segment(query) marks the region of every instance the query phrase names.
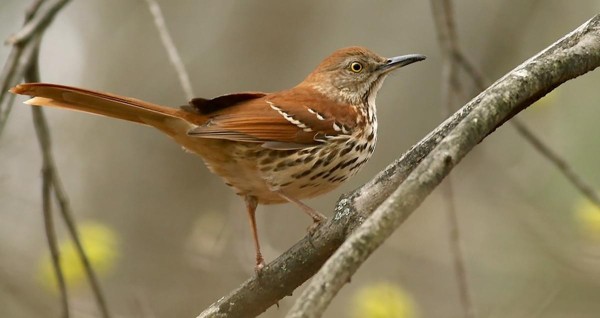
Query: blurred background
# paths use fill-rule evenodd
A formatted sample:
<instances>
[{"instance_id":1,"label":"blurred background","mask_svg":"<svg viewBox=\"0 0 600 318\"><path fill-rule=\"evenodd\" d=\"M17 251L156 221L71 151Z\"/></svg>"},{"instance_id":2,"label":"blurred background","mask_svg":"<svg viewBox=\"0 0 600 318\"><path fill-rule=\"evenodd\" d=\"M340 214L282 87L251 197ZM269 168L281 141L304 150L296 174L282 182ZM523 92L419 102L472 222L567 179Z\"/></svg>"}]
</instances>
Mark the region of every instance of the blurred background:
<instances>
[{"instance_id":1,"label":"blurred background","mask_svg":"<svg viewBox=\"0 0 600 318\"><path fill-rule=\"evenodd\" d=\"M57 166L114 317L193 317L253 274L253 247L244 205L197 157L186 153L159 132L133 124L66 111L47 110ZM378 97L379 142L373 158L361 172L338 190L306 203L329 216L339 195L362 185L442 121L440 50L428 1L161 1L166 23L188 71L195 94L204 98L244 90L276 91L296 85L332 50L351 45L363 45L384 56L417 53L428 55L427 61L406 67L387 79ZM600 313L600 211L584 199L547 160L542 157L507 124L481 143L451 174L469 284L478 317L598 317ZM43 39L40 59L42 80L120 94L174 107L187 101L162 44L145 0L89 0L70 2L56 18ZM448 240L447 201L438 189L361 268L325 313L327 317L462 317ZM28 107L18 98L0 143L0 317L59 316L58 296L51 270L41 210L40 154ZM462 49L490 80L494 80L600 12L600 2L593 0L570 2L555 0L487 0L483 1L455 1L456 24ZM581 176L600 189L599 71L564 84L519 116L552 148L564 156ZM260 206L257 216L266 260L271 261L304 236L310 220L293 206ZM95 304L62 222L56 219L74 317L98 317ZM20 28L28 0L3 0L0 6L0 38L5 39ZM263 317L283 317L301 289L266 312ZM5 61L10 47L0 47L0 61Z\"/></svg>"}]
</instances>

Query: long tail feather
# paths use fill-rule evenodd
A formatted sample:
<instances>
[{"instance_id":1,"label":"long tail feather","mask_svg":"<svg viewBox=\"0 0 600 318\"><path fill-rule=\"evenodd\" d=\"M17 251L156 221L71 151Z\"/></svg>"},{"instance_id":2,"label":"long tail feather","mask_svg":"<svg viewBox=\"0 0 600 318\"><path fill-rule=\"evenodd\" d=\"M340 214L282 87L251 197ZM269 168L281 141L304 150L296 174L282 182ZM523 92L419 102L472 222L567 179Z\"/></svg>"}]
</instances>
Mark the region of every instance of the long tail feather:
<instances>
[{"instance_id":1,"label":"long tail feather","mask_svg":"<svg viewBox=\"0 0 600 318\"><path fill-rule=\"evenodd\" d=\"M60 85L44 83L28 83L19 85L9 90L16 94L33 96L34 97L24 103L31 105L64 108L121 119L133 122L154 126L162 130L166 127L159 127L165 125L168 119L178 119L183 120L181 110L158 105L131 98L72 87Z\"/></svg>"}]
</instances>

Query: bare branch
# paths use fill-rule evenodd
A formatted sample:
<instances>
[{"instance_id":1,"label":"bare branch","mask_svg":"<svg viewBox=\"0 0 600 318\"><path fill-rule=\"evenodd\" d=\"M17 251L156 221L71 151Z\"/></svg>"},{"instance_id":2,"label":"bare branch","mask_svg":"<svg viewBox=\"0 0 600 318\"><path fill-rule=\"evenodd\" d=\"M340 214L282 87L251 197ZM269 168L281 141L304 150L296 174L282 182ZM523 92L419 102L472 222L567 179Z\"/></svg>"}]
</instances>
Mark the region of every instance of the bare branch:
<instances>
[{"instance_id":1,"label":"bare branch","mask_svg":"<svg viewBox=\"0 0 600 318\"><path fill-rule=\"evenodd\" d=\"M13 48L10 52L7 61L0 77L0 136L6 124L13 106L15 95L11 94L7 94L8 88L17 83L12 80L14 73L23 73L26 66L27 58L22 63L19 58L23 50L22 48Z\"/></svg>"},{"instance_id":2,"label":"bare branch","mask_svg":"<svg viewBox=\"0 0 600 318\"><path fill-rule=\"evenodd\" d=\"M34 37L29 37L26 43L18 43L23 45L14 45L0 77L1 86L0 99L0 134L6 123L11 110L14 98L12 94L7 94L7 88L20 81L22 77L38 77L38 55L41 38L44 29L40 27ZM67 318L70 316L67 287L60 262L60 255L52 213L52 207L51 194L52 186L50 181L52 172L44 157L42 168L42 175L43 179L42 188L42 206L46 236L51 256L51 260L59 289L62 317ZM38 11L45 0L36 0L27 10L25 16L25 24L26 26L37 17L42 16L47 16L49 22L56 11L52 13L44 12L38 15ZM47 141L43 135L43 126L39 125L35 125L37 136L41 146ZM40 119L39 114L34 111L33 116L34 123L39 123Z\"/></svg>"},{"instance_id":3,"label":"bare branch","mask_svg":"<svg viewBox=\"0 0 600 318\"><path fill-rule=\"evenodd\" d=\"M60 208L59 210L75 245L77 252L89 281L95 298L103 318L109 318L110 316L106 302L93 268L90 263L77 232L76 225L68 202L68 198L60 180L53 156L51 144L50 132L42 107L32 107L32 112L34 121L34 125L42 153L43 163L42 167L43 191L44 218L46 223L53 224L47 220L46 208L51 208L51 204L49 196L51 188ZM38 47L35 48L36 53L32 55L30 65L24 77L26 82L40 82L38 59ZM67 306L66 299L67 295L66 286L63 281L61 286L61 293L64 292L65 304ZM59 282L62 278L62 274L59 276L60 269L56 269ZM66 310L67 313L65 317L68 317L68 306ZM54 232L53 225L52 232Z\"/></svg>"},{"instance_id":4,"label":"bare branch","mask_svg":"<svg viewBox=\"0 0 600 318\"><path fill-rule=\"evenodd\" d=\"M68 196L62 185L53 157L51 143L50 132L42 107L32 107L32 111L34 120L34 124L39 142L43 160L43 174L44 194L43 198L44 202L44 207L46 207L46 189L50 190L50 186L59 205L62 218L66 225L70 235L75 245L77 253L81 261L95 298L102 317L106 318L110 317L107 304L101 289L96 275L81 242L68 200ZM25 75L25 82L38 82L40 81L37 63L37 52L33 60L32 58L30 69Z\"/></svg>"},{"instance_id":5,"label":"bare branch","mask_svg":"<svg viewBox=\"0 0 600 318\"><path fill-rule=\"evenodd\" d=\"M42 171L42 200L45 231L52 260L52 262L60 293L62 312L62 317L66 318L70 317L70 312L68 298L68 293L60 260L60 256L52 213L52 203L51 199L52 183L52 175L54 171L49 163L46 152L42 151L43 156ZM47 129L41 108L32 107L32 112L35 130L41 149L49 147L50 141L46 134ZM31 67L31 69L37 69L37 67ZM36 63L35 60L32 60L32 63ZM36 39L39 41L39 37Z\"/></svg>"},{"instance_id":6,"label":"bare branch","mask_svg":"<svg viewBox=\"0 0 600 318\"><path fill-rule=\"evenodd\" d=\"M45 150L50 149L50 140L47 125L43 113L40 109L32 108L32 116L36 133L40 147L42 151L42 200L45 229L51 255L52 261L60 292L63 317L68 318L70 313L68 298L68 293L60 260L60 252L58 246L52 212L52 179L55 172L52 165L52 158L49 152ZM36 34L32 39L34 45L30 46L32 53L23 55L29 58L29 62L24 74L25 80L34 80L39 79L39 47L41 40L41 34ZM28 11L27 16L35 15L35 12ZM40 7L34 4L33 8Z\"/></svg>"},{"instance_id":7,"label":"bare branch","mask_svg":"<svg viewBox=\"0 0 600 318\"><path fill-rule=\"evenodd\" d=\"M443 59L442 84L442 100L445 107L443 112L444 118L450 115L454 109L457 98L461 89L458 74L458 64L454 57L454 53L459 47L457 34L454 19L453 5L451 0L430 0L431 5ZM464 317L469 318L475 317L475 313L468 281L466 268L463 251L460 238L460 232L453 186L452 177L450 175L442 187L447 202L444 206L447 213L448 226L449 230L449 242L450 250L453 260L460 302L464 313Z\"/></svg>"},{"instance_id":8,"label":"bare branch","mask_svg":"<svg viewBox=\"0 0 600 318\"><path fill-rule=\"evenodd\" d=\"M348 238L324 265L294 304L287 317L319 317L337 293L366 259L408 217L466 154L497 127L564 82L593 70L600 65L600 15L598 15L559 41L513 70L467 104L475 106L471 112L416 168L383 204L353 233Z\"/></svg>"},{"instance_id":9,"label":"bare branch","mask_svg":"<svg viewBox=\"0 0 600 318\"><path fill-rule=\"evenodd\" d=\"M55 198L58 203L60 208L59 210L69 233L75 245L76 251L79 258L83 265L83 267L102 317L107 318L111 317L107 303L104 294L101 289L99 281L91 264L81 241L73 215L71 208L68 201L68 196L59 176L53 158L51 162L51 168L55 172L51 174L52 180L51 178ZM47 151L52 157L51 149L49 148L42 151ZM44 110L41 107L32 107L32 109ZM45 116L42 116L44 123L46 122Z\"/></svg>"},{"instance_id":10,"label":"bare branch","mask_svg":"<svg viewBox=\"0 0 600 318\"><path fill-rule=\"evenodd\" d=\"M102 316L106 318L110 317L106 303L95 274L79 238L68 202L67 195L60 181L52 154L50 132L42 109L34 106L32 110L34 125L40 146L43 161L42 168L43 190L42 194L44 217L46 228L46 232L61 295L61 301L63 309L63 317L69 317L69 310L67 290L60 264L55 232L51 212L51 192L59 203L61 215L75 244L79 256L82 262ZM24 79L28 82L39 82L38 50L42 35L56 14L67 4L69 0L56 0L44 6L46 0L36 0L26 12L26 25L8 42L13 44L13 48L5 66L1 77L0 106L6 100L12 103L13 96L6 93L7 88L12 86ZM0 112L0 132L7 120L11 105Z\"/></svg>"},{"instance_id":11,"label":"bare branch","mask_svg":"<svg viewBox=\"0 0 600 318\"><path fill-rule=\"evenodd\" d=\"M529 129L522 121L517 118L512 118L511 123L518 133L536 149L539 153L553 164L567 179L577 190L591 202L600 208L600 196L588 182L576 172L567 161L554 151ZM485 78L481 71L460 51L456 51L455 56L456 60L459 64L473 80L478 89L483 90L486 84Z\"/></svg>"},{"instance_id":12,"label":"bare branch","mask_svg":"<svg viewBox=\"0 0 600 318\"><path fill-rule=\"evenodd\" d=\"M150 10L154 18L154 22L158 30L162 42L168 54L170 61L174 67L178 76L182 88L188 100L190 100L195 97L189 77L176 47L168 30L160 7L155 0L146 0Z\"/></svg>"},{"instance_id":13,"label":"bare branch","mask_svg":"<svg viewBox=\"0 0 600 318\"><path fill-rule=\"evenodd\" d=\"M26 9L25 16L25 23L28 24L40 8L47 0L34 0L34 2ZM6 40L7 44L9 44L8 39Z\"/></svg>"},{"instance_id":14,"label":"bare branch","mask_svg":"<svg viewBox=\"0 0 600 318\"><path fill-rule=\"evenodd\" d=\"M532 131L527 128L518 118L514 118L511 122L513 126L537 151L554 164L565 177L589 200L598 207L600 208L600 196L581 176L576 173L566 160L559 155L542 142L538 137L534 135Z\"/></svg>"},{"instance_id":15,"label":"bare branch","mask_svg":"<svg viewBox=\"0 0 600 318\"><path fill-rule=\"evenodd\" d=\"M0 75L0 134L2 133L12 109L14 98L14 94L8 94L8 89L19 83L23 77L30 60L28 55L23 56L23 51L33 52L33 46L35 46L35 41L31 41L31 37L29 35L22 40L15 42L11 49L7 60ZM44 21L44 23L37 24L35 31L40 34L44 32L53 18L68 0L55 0L49 4L44 6L48 0L36 0L27 10L26 14L25 27L33 20ZM24 32L19 31L17 34Z\"/></svg>"},{"instance_id":16,"label":"bare branch","mask_svg":"<svg viewBox=\"0 0 600 318\"><path fill-rule=\"evenodd\" d=\"M29 40L34 35L39 32L43 32L45 28L49 25L56 14L61 10L63 6L67 4L70 0L56 0L47 6L46 10L46 14L32 14L31 12L37 11L45 1L36 0L27 14L30 18L28 21L20 31L10 37L6 42L6 44L19 45Z\"/></svg>"},{"instance_id":17,"label":"bare branch","mask_svg":"<svg viewBox=\"0 0 600 318\"><path fill-rule=\"evenodd\" d=\"M52 170L47 165L43 164L42 171L42 200L45 231L51 256L52 263L59 290L62 314L61 316L66 318L70 317L70 314L68 298L68 293L65 280L60 261L60 255L56 235L52 212L51 191L52 190L51 179ZM40 118L40 113L34 108L32 108L32 113L34 120L36 123L36 133L41 144L41 130L37 129Z\"/></svg>"}]
</instances>

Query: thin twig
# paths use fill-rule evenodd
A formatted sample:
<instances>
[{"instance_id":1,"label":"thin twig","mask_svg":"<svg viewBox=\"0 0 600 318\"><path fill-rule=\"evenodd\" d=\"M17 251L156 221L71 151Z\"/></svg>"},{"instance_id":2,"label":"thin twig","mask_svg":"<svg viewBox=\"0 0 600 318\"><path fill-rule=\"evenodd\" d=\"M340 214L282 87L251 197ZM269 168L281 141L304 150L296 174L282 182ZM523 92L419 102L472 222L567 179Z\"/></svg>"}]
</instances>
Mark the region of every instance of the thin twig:
<instances>
[{"instance_id":1,"label":"thin twig","mask_svg":"<svg viewBox=\"0 0 600 318\"><path fill-rule=\"evenodd\" d=\"M23 77L30 60L28 56L21 56L25 50L31 50L31 46L35 45L33 40L32 42L30 37L29 37L13 45L0 75L0 134L2 133L7 122L13 105L14 98L14 94L8 94L8 89L19 83ZM39 25L36 29L41 35L43 33L56 14L64 5L66 1L62 0L57 0L44 6L50 0L37 0L27 8L26 13L25 26L35 18L39 20L48 22Z\"/></svg>"},{"instance_id":2,"label":"thin twig","mask_svg":"<svg viewBox=\"0 0 600 318\"><path fill-rule=\"evenodd\" d=\"M52 212L52 200L51 196L52 190L52 175L55 173L52 165L52 158L48 150L51 142L48 133L48 128L41 108L32 107L32 115L35 129L40 148L42 151L42 201L45 230L50 251L54 270L57 280L61 298L62 316L66 318L70 317L70 312L68 298L68 293L60 259L60 252L58 246ZM34 53L32 53L28 69L25 74L25 78L35 78L39 77L38 58L41 35L35 35L36 46L32 46Z\"/></svg>"},{"instance_id":3,"label":"thin twig","mask_svg":"<svg viewBox=\"0 0 600 318\"><path fill-rule=\"evenodd\" d=\"M45 210L47 205L50 205L49 196L51 190L59 204L61 215L75 244L77 252L92 288L95 297L103 318L110 317L106 303L95 274L80 240L73 217L68 204L67 194L61 184L55 163L53 158L51 140L49 127L42 108L40 107L32 107L33 118L43 160L43 172L42 176L44 188L43 199ZM32 57L30 65L23 79L27 82L40 82L38 59L39 51L36 46L36 51ZM64 287L66 292L66 284Z\"/></svg>"},{"instance_id":4,"label":"thin twig","mask_svg":"<svg viewBox=\"0 0 600 318\"><path fill-rule=\"evenodd\" d=\"M23 48L19 47L13 47L10 52L7 61L0 77L0 135L1 135L7 122L13 107L15 95L11 94L8 94L8 88L14 86L18 81L13 81L13 74L18 73L23 73L23 71L19 72L16 69L25 68L20 60Z\"/></svg>"},{"instance_id":5,"label":"thin twig","mask_svg":"<svg viewBox=\"0 0 600 318\"><path fill-rule=\"evenodd\" d=\"M41 39L43 29L40 29L38 33L32 38L30 37L26 43L19 43L19 45L13 45L10 53L0 78L1 85L0 100L0 105L5 104L0 110L0 134L4 128L11 110L14 98L13 94L6 94L7 88L19 82L24 76L35 77L38 73L38 60L39 46ZM44 222L46 236L51 256L51 260L59 290L61 307L62 312L61 317L68 318L70 313L66 284L60 261L60 255L52 213L52 208L51 195L52 185L50 179L53 172L44 156L42 167L42 207ZM45 0L37 0L26 10L25 19L25 26L33 19L34 19ZM44 135L43 126L37 125L40 121L39 113L33 111L33 119L36 132L41 148L45 142L49 142ZM48 14L51 16L56 13L42 12L43 16Z\"/></svg>"},{"instance_id":6,"label":"thin twig","mask_svg":"<svg viewBox=\"0 0 600 318\"><path fill-rule=\"evenodd\" d=\"M146 0L150 11L152 14L154 19L154 23L159 32L161 40L168 54L170 61L174 67L178 76L182 88L188 100L190 100L195 97L189 77L181 58L169 32L166 26L165 20L159 5L155 0Z\"/></svg>"},{"instance_id":7,"label":"thin twig","mask_svg":"<svg viewBox=\"0 0 600 318\"><path fill-rule=\"evenodd\" d=\"M75 244L76 251L82 264L94 296L102 318L109 318L111 317L105 297L96 274L90 262L79 235L77 229L76 223L73 216L72 210L68 201L68 196L60 179L59 175L56 172L52 174L52 184L54 191L54 195L59 205L62 218L72 239ZM53 160L52 163L52 167L54 171L58 171ZM42 107L34 107L32 108L42 110ZM46 150L51 152L51 149Z\"/></svg>"},{"instance_id":8,"label":"thin twig","mask_svg":"<svg viewBox=\"0 0 600 318\"><path fill-rule=\"evenodd\" d=\"M19 45L29 40L34 35L39 32L44 30L52 21L56 13L61 10L63 6L67 4L70 0L57 0L48 6L48 14L36 15L29 13L37 11L42 4L42 1L37 0L28 11L27 13L30 18L28 21L20 31L10 37L6 40L6 44Z\"/></svg>"},{"instance_id":9,"label":"thin twig","mask_svg":"<svg viewBox=\"0 0 600 318\"><path fill-rule=\"evenodd\" d=\"M77 253L81 261L95 298L102 317L105 318L110 318L109 310L95 273L84 248L81 242L70 206L68 202L68 196L60 180L53 156L51 142L50 130L42 108L33 106L32 110L34 118L34 125L37 133L43 160L43 184L48 186L48 192L50 187L59 205L62 218L75 245ZM38 51L36 47L36 52L32 57L30 66L24 77L25 82L40 82L38 62ZM44 206L46 206L46 194L44 191Z\"/></svg>"},{"instance_id":10,"label":"thin twig","mask_svg":"<svg viewBox=\"0 0 600 318\"><path fill-rule=\"evenodd\" d=\"M432 12L438 34L443 63L442 82L442 99L444 106L442 111L444 118L448 117L454 110L454 105L457 99L458 91L462 88L454 83L459 83L458 72L458 66L453 53L458 50L459 44L454 19L453 5L451 0L431 0ZM449 232L449 246L453 260L460 302L463 310L464 317L469 318L475 317L475 313L467 274L462 245L460 237L460 231L453 186L452 177L449 175L442 188L443 188L447 203L443 206L446 208Z\"/></svg>"},{"instance_id":11,"label":"thin twig","mask_svg":"<svg viewBox=\"0 0 600 318\"><path fill-rule=\"evenodd\" d=\"M364 262L423 201L439 184L455 165L480 142L500 125L564 82L586 73L600 66L600 14L596 16L537 55L517 67L480 94L465 106L474 105L473 109L410 174L407 178L381 206L361 225L354 231L324 265L297 299L287 317L320 317L337 293Z\"/></svg>"},{"instance_id":12,"label":"thin twig","mask_svg":"<svg viewBox=\"0 0 600 318\"><path fill-rule=\"evenodd\" d=\"M51 181L52 175L52 171L45 160L42 166L42 200L45 231L51 256L54 271L60 293L60 299L62 311L62 317L69 318L70 314L68 298L68 293L64 276L62 269L56 235L52 212L51 192L52 188ZM39 124L42 113L39 112L41 108L32 108L32 114L36 129L36 133L40 142L40 147L44 147L42 145L43 133Z\"/></svg>"},{"instance_id":13,"label":"thin twig","mask_svg":"<svg viewBox=\"0 0 600 318\"><path fill-rule=\"evenodd\" d=\"M526 127L518 118L514 118L511 122L516 130L543 156L552 162L567 179L589 200L598 207L600 208L600 197L597 191L594 190L580 175L575 172L569 163L545 144Z\"/></svg>"},{"instance_id":14,"label":"thin twig","mask_svg":"<svg viewBox=\"0 0 600 318\"><path fill-rule=\"evenodd\" d=\"M44 219L46 224L46 230L62 300L64 317L69 317L68 297L66 286L60 265L59 255L57 250L54 226L51 217L51 201L50 194L53 193L60 206L59 210L73 240L91 286L102 316L106 318L110 317L106 303L95 274L78 236L73 218L68 203L67 195L60 181L51 150L51 141L49 129L42 108L32 107L34 125L42 153L43 163L42 171ZM57 13L67 4L69 0L56 0L44 7L45 0L36 0L26 12L27 21L23 29L16 34L9 42L13 44L13 49L2 73L1 83L0 102L4 100L4 96L9 96L8 101L13 97L6 94L6 89L24 79L28 82L39 82L38 51L39 43L44 32ZM4 116L0 118L0 131L6 122L10 109L2 112Z\"/></svg>"},{"instance_id":15,"label":"thin twig","mask_svg":"<svg viewBox=\"0 0 600 318\"><path fill-rule=\"evenodd\" d=\"M530 143L539 153L553 164L567 179L575 188L593 204L600 208L600 196L598 192L594 190L593 186L574 170L570 164L560 155L554 151L537 136L521 121L517 118L513 118L510 123L524 139ZM455 51L455 58L459 64L472 79L478 89L483 90L487 82L482 72L460 51Z\"/></svg>"},{"instance_id":16,"label":"thin twig","mask_svg":"<svg viewBox=\"0 0 600 318\"><path fill-rule=\"evenodd\" d=\"M31 22L31 20L46 0L34 0L34 2L26 9L25 14L25 22L27 23ZM13 45L15 44L14 42Z\"/></svg>"}]
</instances>

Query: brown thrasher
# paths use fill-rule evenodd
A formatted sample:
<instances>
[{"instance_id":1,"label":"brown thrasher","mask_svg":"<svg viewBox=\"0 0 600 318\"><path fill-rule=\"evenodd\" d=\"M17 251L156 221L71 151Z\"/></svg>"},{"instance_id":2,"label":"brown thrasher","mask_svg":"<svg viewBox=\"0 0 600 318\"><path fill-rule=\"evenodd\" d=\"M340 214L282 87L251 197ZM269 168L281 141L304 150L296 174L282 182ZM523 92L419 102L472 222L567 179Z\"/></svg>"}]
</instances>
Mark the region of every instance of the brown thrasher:
<instances>
[{"instance_id":1,"label":"brown thrasher","mask_svg":"<svg viewBox=\"0 0 600 318\"><path fill-rule=\"evenodd\" d=\"M306 79L293 88L275 93L245 92L220 96L212 99L196 98L190 101L188 106L172 108L154 104L135 99L77 88L45 83L26 83L14 87L11 92L35 97L25 102L31 105L59 107L112 117L152 126L167 134L186 149L200 156L211 171L225 179L226 184L245 199L256 251L256 270L265 266L261 254L255 220L256 205L290 202L298 206L313 219L315 226L324 221L326 217L298 200L316 196L332 190L360 169L373 153L377 137L376 95L386 76L393 70L426 58L422 55L412 54L387 59L361 47L350 47L336 51L320 63Z\"/></svg>"}]
</instances>

